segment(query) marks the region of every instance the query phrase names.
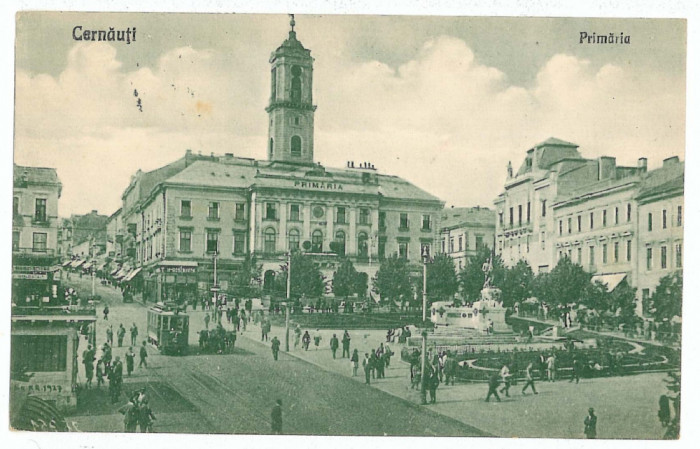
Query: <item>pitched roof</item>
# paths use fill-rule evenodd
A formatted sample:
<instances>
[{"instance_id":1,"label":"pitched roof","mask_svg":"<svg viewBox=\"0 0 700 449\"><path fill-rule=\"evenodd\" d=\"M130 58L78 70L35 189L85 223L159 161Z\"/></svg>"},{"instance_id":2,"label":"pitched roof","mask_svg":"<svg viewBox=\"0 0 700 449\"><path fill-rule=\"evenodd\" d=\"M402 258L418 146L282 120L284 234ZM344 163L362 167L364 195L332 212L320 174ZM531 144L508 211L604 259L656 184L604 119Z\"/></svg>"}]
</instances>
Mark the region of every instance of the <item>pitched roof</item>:
<instances>
[{"instance_id":1,"label":"pitched roof","mask_svg":"<svg viewBox=\"0 0 700 449\"><path fill-rule=\"evenodd\" d=\"M578 148L579 145L553 137L551 137L546 140L536 145L533 147L537 148L545 146L559 146L574 147Z\"/></svg>"},{"instance_id":2,"label":"pitched roof","mask_svg":"<svg viewBox=\"0 0 700 449\"><path fill-rule=\"evenodd\" d=\"M441 216L440 228L451 228L463 226L495 227L496 211L483 207L460 207L454 208L444 209Z\"/></svg>"},{"instance_id":3,"label":"pitched roof","mask_svg":"<svg viewBox=\"0 0 700 449\"><path fill-rule=\"evenodd\" d=\"M13 179L15 183L21 182L25 182L36 184L55 184L60 185L60 181L58 177L56 169L52 168L39 167L21 166L14 164Z\"/></svg>"},{"instance_id":4,"label":"pitched roof","mask_svg":"<svg viewBox=\"0 0 700 449\"><path fill-rule=\"evenodd\" d=\"M639 193L637 199L643 199L658 195L667 193L678 190L683 190L684 186L684 179L685 163L680 161L675 163L669 163L662 167L649 172L640 185Z\"/></svg>"}]
</instances>

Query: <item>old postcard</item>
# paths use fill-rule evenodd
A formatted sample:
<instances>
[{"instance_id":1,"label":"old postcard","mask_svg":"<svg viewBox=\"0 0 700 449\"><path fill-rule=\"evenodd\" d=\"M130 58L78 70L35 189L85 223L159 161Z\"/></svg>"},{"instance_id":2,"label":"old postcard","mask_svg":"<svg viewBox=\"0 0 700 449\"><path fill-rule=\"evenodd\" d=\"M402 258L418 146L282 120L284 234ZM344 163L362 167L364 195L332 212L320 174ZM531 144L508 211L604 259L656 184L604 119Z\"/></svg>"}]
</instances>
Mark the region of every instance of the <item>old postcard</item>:
<instances>
[{"instance_id":1,"label":"old postcard","mask_svg":"<svg viewBox=\"0 0 700 449\"><path fill-rule=\"evenodd\" d=\"M62 12L23 11L16 14L11 318L10 423L12 431L254 435L492 437L659 440L680 438L681 345L685 207L686 89L686 20L504 17Z\"/></svg>"}]
</instances>

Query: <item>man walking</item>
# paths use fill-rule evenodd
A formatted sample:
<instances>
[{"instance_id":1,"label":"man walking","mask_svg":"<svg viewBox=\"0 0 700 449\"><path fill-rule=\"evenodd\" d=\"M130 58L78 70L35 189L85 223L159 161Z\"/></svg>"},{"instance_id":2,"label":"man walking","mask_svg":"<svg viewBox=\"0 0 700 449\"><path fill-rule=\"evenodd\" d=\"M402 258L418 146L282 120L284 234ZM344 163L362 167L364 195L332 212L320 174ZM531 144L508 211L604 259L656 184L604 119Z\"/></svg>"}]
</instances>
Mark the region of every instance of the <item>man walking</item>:
<instances>
[{"instance_id":1,"label":"man walking","mask_svg":"<svg viewBox=\"0 0 700 449\"><path fill-rule=\"evenodd\" d=\"M209 313L208 311L205 315L204 319L205 325L206 330L208 330L209 325L211 318Z\"/></svg>"},{"instance_id":2,"label":"man walking","mask_svg":"<svg viewBox=\"0 0 700 449\"><path fill-rule=\"evenodd\" d=\"M302 338L302 344L306 352L307 351L308 351L311 339L310 335L307 330L305 332Z\"/></svg>"},{"instance_id":3,"label":"man walking","mask_svg":"<svg viewBox=\"0 0 700 449\"><path fill-rule=\"evenodd\" d=\"M130 376L134 369L134 364L135 354L132 347L129 347L127 352L125 356L127 369L127 375Z\"/></svg>"},{"instance_id":4,"label":"man walking","mask_svg":"<svg viewBox=\"0 0 700 449\"><path fill-rule=\"evenodd\" d=\"M370 383L371 361L368 353L366 353L362 363L363 368L365 375L365 382L368 386Z\"/></svg>"},{"instance_id":5,"label":"man walking","mask_svg":"<svg viewBox=\"0 0 700 449\"><path fill-rule=\"evenodd\" d=\"M274 360L277 361L280 347L280 342L276 335L275 335L271 341L271 347Z\"/></svg>"},{"instance_id":6,"label":"man walking","mask_svg":"<svg viewBox=\"0 0 700 449\"><path fill-rule=\"evenodd\" d=\"M547 362L547 373L548 379L551 383L555 381L555 369L556 371L555 362L555 356L556 355L552 354L547 358L546 364Z\"/></svg>"},{"instance_id":7,"label":"man walking","mask_svg":"<svg viewBox=\"0 0 700 449\"><path fill-rule=\"evenodd\" d=\"M584 421L584 433L587 439L595 439L597 436L597 417L594 412L594 408L589 408L588 413Z\"/></svg>"},{"instance_id":8,"label":"man walking","mask_svg":"<svg viewBox=\"0 0 700 449\"><path fill-rule=\"evenodd\" d=\"M495 371L489 379L488 386L488 392L486 397L485 402L489 402L492 395L496 398L498 402L502 402L499 396L497 390L500 383L500 379L499 372Z\"/></svg>"},{"instance_id":9,"label":"man walking","mask_svg":"<svg viewBox=\"0 0 700 449\"><path fill-rule=\"evenodd\" d=\"M108 320L108 316L110 311L108 305L105 305L104 309L103 310L104 320Z\"/></svg>"},{"instance_id":10,"label":"man walking","mask_svg":"<svg viewBox=\"0 0 700 449\"><path fill-rule=\"evenodd\" d=\"M124 327L122 323L120 323L117 333L118 341L118 347L122 347L124 338L126 333L126 329Z\"/></svg>"},{"instance_id":11,"label":"man walking","mask_svg":"<svg viewBox=\"0 0 700 449\"><path fill-rule=\"evenodd\" d=\"M352 374L353 377L356 377L359 365L359 355L357 349L355 349L351 358Z\"/></svg>"},{"instance_id":12,"label":"man walking","mask_svg":"<svg viewBox=\"0 0 700 449\"><path fill-rule=\"evenodd\" d=\"M109 388L111 399L112 404L117 403L121 394L121 388L123 380L123 368L122 363L118 355L115 359L115 363L110 371L109 378Z\"/></svg>"},{"instance_id":13,"label":"man walking","mask_svg":"<svg viewBox=\"0 0 700 449\"><path fill-rule=\"evenodd\" d=\"M530 387L532 390L534 394L539 394L538 393L535 388L534 379L532 375L533 363L529 363L525 371L525 377L526 383L523 388L522 390L522 394L525 394L528 387Z\"/></svg>"},{"instance_id":14,"label":"man walking","mask_svg":"<svg viewBox=\"0 0 700 449\"><path fill-rule=\"evenodd\" d=\"M337 337L334 333L332 337L330 340L330 346L332 353L333 359L336 359L336 353L339 346L339 342Z\"/></svg>"},{"instance_id":15,"label":"man walking","mask_svg":"<svg viewBox=\"0 0 700 449\"><path fill-rule=\"evenodd\" d=\"M445 385L450 385L450 381L454 387L454 382L456 374L456 370L457 364L455 359L448 350L445 360L444 365L445 381Z\"/></svg>"},{"instance_id":16,"label":"man walking","mask_svg":"<svg viewBox=\"0 0 700 449\"><path fill-rule=\"evenodd\" d=\"M139 352L140 359L139 368L144 367L148 368L147 367L147 360L148 354L146 346L146 341L143 341L142 345L140 349L140 354Z\"/></svg>"},{"instance_id":17,"label":"man walking","mask_svg":"<svg viewBox=\"0 0 700 449\"><path fill-rule=\"evenodd\" d=\"M571 383L575 380L577 385L578 384L580 379L580 375L581 365L577 357L574 357L572 367L572 373L571 378L569 382Z\"/></svg>"},{"instance_id":18,"label":"man walking","mask_svg":"<svg viewBox=\"0 0 700 449\"><path fill-rule=\"evenodd\" d=\"M277 399L275 404L272 409L271 414L271 429L273 434L282 434L282 403L281 399Z\"/></svg>"},{"instance_id":19,"label":"man walking","mask_svg":"<svg viewBox=\"0 0 700 449\"><path fill-rule=\"evenodd\" d=\"M504 392L506 397L509 397L509 391L511 384L510 378L511 376L508 366L504 364L500 372L501 380L503 384L503 388L499 391L503 394Z\"/></svg>"},{"instance_id":20,"label":"man walking","mask_svg":"<svg viewBox=\"0 0 700 449\"><path fill-rule=\"evenodd\" d=\"M297 324L294 330L294 348L296 349L298 346L300 342L301 338L301 329L299 324Z\"/></svg>"},{"instance_id":21,"label":"man walking","mask_svg":"<svg viewBox=\"0 0 700 449\"><path fill-rule=\"evenodd\" d=\"M106 330L106 335L107 343L111 346L113 346L113 329L111 324Z\"/></svg>"},{"instance_id":22,"label":"man walking","mask_svg":"<svg viewBox=\"0 0 700 449\"><path fill-rule=\"evenodd\" d=\"M86 382L86 388L90 388L93 376L94 370L95 351L93 350L92 345L88 345L88 347L83 353L83 358L82 362L85 368Z\"/></svg>"},{"instance_id":23,"label":"man walking","mask_svg":"<svg viewBox=\"0 0 700 449\"><path fill-rule=\"evenodd\" d=\"M138 329L135 323L133 323L130 329L131 343L131 347L136 346L137 343Z\"/></svg>"},{"instance_id":24,"label":"man walking","mask_svg":"<svg viewBox=\"0 0 700 449\"><path fill-rule=\"evenodd\" d=\"M351 339L347 330L345 330L342 340L342 350L343 348L342 357L340 358L350 357L350 345Z\"/></svg>"}]
</instances>

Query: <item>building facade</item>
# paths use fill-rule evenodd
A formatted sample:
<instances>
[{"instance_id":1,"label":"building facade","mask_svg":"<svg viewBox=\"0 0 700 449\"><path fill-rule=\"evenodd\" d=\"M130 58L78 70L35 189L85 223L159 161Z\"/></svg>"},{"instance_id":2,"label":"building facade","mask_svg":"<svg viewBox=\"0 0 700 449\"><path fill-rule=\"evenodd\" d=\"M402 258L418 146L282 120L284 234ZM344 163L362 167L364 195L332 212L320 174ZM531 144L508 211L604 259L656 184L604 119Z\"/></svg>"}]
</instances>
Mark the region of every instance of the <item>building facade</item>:
<instances>
[{"instance_id":1,"label":"building facade","mask_svg":"<svg viewBox=\"0 0 700 449\"><path fill-rule=\"evenodd\" d=\"M175 299L180 300L203 294L215 283L225 291L246 258L253 255L263 267L263 284L269 284L291 250L300 250L312 255L328 280L342 257L351 258L358 270L374 276L383 258L395 253L418 265L423 247L435 247L443 204L440 200L401 178L379 173L372 164L350 162L342 169L326 167L314 161L312 85L313 59L291 30L289 37L271 56L271 96L267 109L269 125L268 160L255 160L230 154L203 156L189 151L178 161L148 173L137 172L122 197L123 203L121 217L126 248L134 248L128 276L142 276L145 284L144 296L151 300Z\"/></svg>"},{"instance_id":2,"label":"building facade","mask_svg":"<svg viewBox=\"0 0 700 449\"><path fill-rule=\"evenodd\" d=\"M452 258L456 269L460 271L465 267L470 257L474 256L482 247L494 248L495 238L495 227L496 213L490 209L478 206L476 207L465 207L444 209L441 215L440 245L437 251L447 254Z\"/></svg>"},{"instance_id":3,"label":"building facade","mask_svg":"<svg viewBox=\"0 0 700 449\"><path fill-rule=\"evenodd\" d=\"M612 290L624 280L638 289L638 298L651 294L659 279L682 260L683 164L676 157L665 160L662 168L648 172L646 158L640 158L636 167L619 167L613 157L586 159L580 155L577 145L552 138L530 149L522 166L515 175L510 168L504 190L496 200L496 249L508 266L525 259L536 273L549 271L565 256L579 265Z\"/></svg>"}]
</instances>

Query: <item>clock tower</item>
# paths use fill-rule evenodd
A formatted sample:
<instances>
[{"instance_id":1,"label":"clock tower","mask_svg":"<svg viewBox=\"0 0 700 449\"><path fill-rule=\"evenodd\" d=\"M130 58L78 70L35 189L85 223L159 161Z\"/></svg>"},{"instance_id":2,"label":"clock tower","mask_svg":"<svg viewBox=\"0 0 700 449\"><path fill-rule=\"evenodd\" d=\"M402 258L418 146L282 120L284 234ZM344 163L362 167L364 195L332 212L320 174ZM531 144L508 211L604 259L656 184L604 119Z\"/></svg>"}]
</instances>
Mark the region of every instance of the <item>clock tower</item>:
<instances>
[{"instance_id":1,"label":"clock tower","mask_svg":"<svg viewBox=\"0 0 700 449\"><path fill-rule=\"evenodd\" d=\"M269 116L268 160L273 161L293 162L310 164L314 162L313 154L314 124L314 112L316 108L312 101L313 59L310 55L310 50L306 49L296 37L294 16L291 14L289 37L270 56L271 72L271 88L269 104L266 110Z\"/></svg>"}]
</instances>

